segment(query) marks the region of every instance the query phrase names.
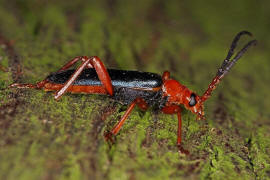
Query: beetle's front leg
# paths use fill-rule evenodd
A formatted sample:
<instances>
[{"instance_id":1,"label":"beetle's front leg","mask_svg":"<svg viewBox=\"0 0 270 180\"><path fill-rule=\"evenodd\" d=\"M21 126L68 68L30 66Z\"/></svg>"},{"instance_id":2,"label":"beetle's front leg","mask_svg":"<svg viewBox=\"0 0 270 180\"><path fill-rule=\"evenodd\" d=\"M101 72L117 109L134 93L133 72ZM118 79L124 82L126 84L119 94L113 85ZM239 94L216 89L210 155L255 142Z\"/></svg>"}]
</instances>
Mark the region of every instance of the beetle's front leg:
<instances>
[{"instance_id":1,"label":"beetle's front leg","mask_svg":"<svg viewBox=\"0 0 270 180\"><path fill-rule=\"evenodd\" d=\"M172 106L165 106L162 110L163 113L168 114L177 114L178 122L177 138L177 145L180 145L181 144L182 128L181 113L181 108L179 106L175 105L170 105Z\"/></svg>"},{"instance_id":2,"label":"beetle's front leg","mask_svg":"<svg viewBox=\"0 0 270 180\"><path fill-rule=\"evenodd\" d=\"M183 153L188 155L189 153L190 152L186 150L181 146L182 136L182 126L181 111L182 111L181 107L180 107L176 105L173 105L169 106L165 106L162 110L163 113L168 114L177 114L178 122L177 139L177 145L179 149L179 151Z\"/></svg>"},{"instance_id":3,"label":"beetle's front leg","mask_svg":"<svg viewBox=\"0 0 270 180\"><path fill-rule=\"evenodd\" d=\"M125 121L128 117L134 108L136 104L137 105L143 110L145 110L149 107L148 106L144 99L140 98L136 98L129 106L122 118L120 120L114 127L111 131L105 133L104 135L106 140L114 141L112 140L112 136L117 134L123 125Z\"/></svg>"}]
</instances>

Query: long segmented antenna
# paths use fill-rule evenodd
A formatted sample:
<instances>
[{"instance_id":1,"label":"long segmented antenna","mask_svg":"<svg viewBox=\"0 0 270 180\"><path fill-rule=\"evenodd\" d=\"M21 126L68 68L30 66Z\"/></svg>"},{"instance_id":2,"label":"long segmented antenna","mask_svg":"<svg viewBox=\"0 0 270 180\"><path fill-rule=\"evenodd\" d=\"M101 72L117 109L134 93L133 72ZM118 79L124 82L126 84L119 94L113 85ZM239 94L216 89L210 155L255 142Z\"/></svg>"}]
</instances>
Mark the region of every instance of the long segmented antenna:
<instances>
[{"instance_id":1,"label":"long segmented antenna","mask_svg":"<svg viewBox=\"0 0 270 180\"><path fill-rule=\"evenodd\" d=\"M248 42L234 57L232 60L230 60L233 54L239 40L241 36L246 34L247 35L252 36L252 34L250 32L246 31L240 31L235 37L231 45L230 49L226 58L223 62L221 66L216 74L215 78L214 78L201 98L202 103L203 102L208 99L211 95L212 92L216 87L220 81L229 71L234 65L242 56L247 50L250 47L257 44L257 40L253 40Z\"/></svg>"},{"instance_id":2,"label":"long segmented antenna","mask_svg":"<svg viewBox=\"0 0 270 180\"><path fill-rule=\"evenodd\" d=\"M224 59L229 60L234 53L234 51L241 36L243 35L247 35L252 36L252 34L250 32L246 31L242 31L237 34L232 42L230 49L228 52L227 57Z\"/></svg>"}]
</instances>

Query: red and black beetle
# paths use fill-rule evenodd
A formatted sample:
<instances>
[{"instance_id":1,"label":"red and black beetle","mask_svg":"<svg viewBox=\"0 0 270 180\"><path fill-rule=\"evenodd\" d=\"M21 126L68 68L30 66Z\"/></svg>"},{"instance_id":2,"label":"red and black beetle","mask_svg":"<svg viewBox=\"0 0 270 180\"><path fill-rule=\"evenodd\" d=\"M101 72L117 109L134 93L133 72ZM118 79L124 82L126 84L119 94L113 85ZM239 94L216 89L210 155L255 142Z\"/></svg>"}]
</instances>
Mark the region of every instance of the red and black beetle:
<instances>
[{"instance_id":1,"label":"red and black beetle","mask_svg":"<svg viewBox=\"0 0 270 180\"><path fill-rule=\"evenodd\" d=\"M35 84L21 84L15 83L9 86L11 87L24 88L33 88L40 89L42 88L46 91L56 91L55 98L58 101L65 92L97 94L109 95L110 97L123 104L129 105L127 110L120 120L110 132L105 135L106 139L110 138L118 133L124 122L128 117L135 106L138 105L142 110L146 110L150 106L154 106L161 110L163 113L170 114L177 114L178 120L177 144L180 145L181 141L181 109L180 105L182 105L193 113L197 115L197 119L204 119L203 103L210 97L212 92L220 81L229 71L236 62L247 50L250 46L255 45L257 41L253 40L249 42L230 60L233 54L238 41L242 35L251 35L251 32L243 31L236 35L232 43L227 56L223 62L216 75L203 95L199 96L177 81L171 78L169 72L165 71L162 76L154 73L135 71L131 71L111 69L107 69L99 58L95 56L90 57L84 56L76 57L70 61L55 73L50 74L46 79ZM69 68L78 61L82 61L82 64L75 70Z\"/></svg>"}]
</instances>

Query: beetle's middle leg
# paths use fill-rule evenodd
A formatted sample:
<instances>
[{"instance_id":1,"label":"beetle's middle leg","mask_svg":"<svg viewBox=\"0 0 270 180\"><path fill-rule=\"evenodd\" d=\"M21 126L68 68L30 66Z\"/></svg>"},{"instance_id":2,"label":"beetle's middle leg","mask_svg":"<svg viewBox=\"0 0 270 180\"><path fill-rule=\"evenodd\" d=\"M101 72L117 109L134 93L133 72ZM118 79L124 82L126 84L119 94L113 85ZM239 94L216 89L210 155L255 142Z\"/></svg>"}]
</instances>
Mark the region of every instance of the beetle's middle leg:
<instances>
[{"instance_id":1,"label":"beetle's middle leg","mask_svg":"<svg viewBox=\"0 0 270 180\"><path fill-rule=\"evenodd\" d=\"M117 134L123 125L125 121L128 117L134 108L136 104L137 105L143 110L145 110L149 107L148 106L144 99L140 98L136 98L129 106L127 110L123 116L120 120L114 127L110 132L105 133L105 139L107 140L111 140L112 142L112 136Z\"/></svg>"}]
</instances>

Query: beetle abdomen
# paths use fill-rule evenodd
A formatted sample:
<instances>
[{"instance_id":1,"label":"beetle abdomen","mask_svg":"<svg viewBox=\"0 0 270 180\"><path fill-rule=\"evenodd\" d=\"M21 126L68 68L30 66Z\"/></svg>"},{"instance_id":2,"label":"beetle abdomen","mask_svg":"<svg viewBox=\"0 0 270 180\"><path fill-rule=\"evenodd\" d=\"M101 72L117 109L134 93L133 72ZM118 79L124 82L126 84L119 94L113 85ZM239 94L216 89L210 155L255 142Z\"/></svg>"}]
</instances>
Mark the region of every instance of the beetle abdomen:
<instances>
[{"instance_id":1,"label":"beetle abdomen","mask_svg":"<svg viewBox=\"0 0 270 180\"><path fill-rule=\"evenodd\" d=\"M112 83L113 86L118 87L139 88L154 88L161 87L162 81L162 79L160 75L154 73L135 71L128 71L122 70L108 69L108 72L110 76ZM74 82L73 85L92 86L100 86L102 85L98 77L96 72L94 68L89 68L84 70ZM59 72L54 73L48 76L46 79L52 83L60 84L64 84L71 76L75 71L74 69L70 69L72 70L67 70Z\"/></svg>"}]
</instances>

